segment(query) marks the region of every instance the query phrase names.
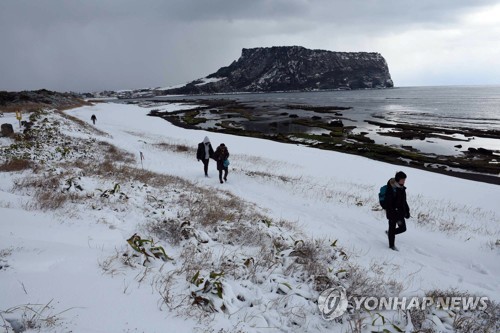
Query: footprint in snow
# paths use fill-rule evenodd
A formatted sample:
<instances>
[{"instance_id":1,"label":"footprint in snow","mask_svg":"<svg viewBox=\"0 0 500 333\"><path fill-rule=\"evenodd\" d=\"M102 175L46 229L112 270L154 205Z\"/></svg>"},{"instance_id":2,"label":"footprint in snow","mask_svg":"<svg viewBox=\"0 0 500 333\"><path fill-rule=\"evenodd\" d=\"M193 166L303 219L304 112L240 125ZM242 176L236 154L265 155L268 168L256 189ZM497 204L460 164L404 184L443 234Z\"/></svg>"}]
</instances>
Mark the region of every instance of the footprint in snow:
<instances>
[{"instance_id":1,"label":"footprint in snow","mask_svg":"<svg viewBox=\"0 0 500 333\"><path fill-rule=\"evenodd\" d=\"M478 264L472 264L471 263L470 268L480 273L485 275L489 275L489 273L482 265Z\"/></svg>"},{"instance_id":2,"label":"footprint in snow","mask_svg":"<svg viewBox=\"0 0 500 333\"><path fill-rule=\"evenodd\" d=\"M415 251L417 253L424 256L428 257L432 257L433 256L419 248L416 248Z\"/></svg>"}]
</instances>

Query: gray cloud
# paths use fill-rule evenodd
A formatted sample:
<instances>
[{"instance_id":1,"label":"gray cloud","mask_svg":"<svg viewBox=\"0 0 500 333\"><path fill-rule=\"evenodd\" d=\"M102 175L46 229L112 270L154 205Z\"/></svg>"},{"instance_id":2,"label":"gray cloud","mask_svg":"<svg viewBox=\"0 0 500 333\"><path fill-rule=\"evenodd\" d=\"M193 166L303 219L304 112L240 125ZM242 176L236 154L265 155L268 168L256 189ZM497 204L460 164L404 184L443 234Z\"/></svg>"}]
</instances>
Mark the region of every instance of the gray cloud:
<instances>
[{"instance_id":1,"label":"gray cloud","mask_svg":"<svg viewBox=\"0 0 500 333\"><path fill-rule=\"evenodd\" d=\"M186 82L209 74L238 58L243 47L294 45L339 51L373 51L382 53L387 59L397 85L399 75L405 84L431 84L435 82L447 82L446 72L429 76L429 82L422 81L421 72L428 66L438 66L430 62L422 62L417 69L404 66L405 59L428 57L433 54L442 54L441 46L454 45L457 57L469 58L474 56L467 52L467 46L472 37L468 27L463 27L463 18L470 13L499 4L500 1L430 0L411 1L381 0L377 1L297 0L260 0L248 1L226 0L133 1L129 0L112 1L92 0L82 1L44 0L5 0L0 2L0 90L16 90L44 88L65 91L70 90L85 91L171 85ZM461 39L462 46L453 43L455 37L441 36L442 31L463 29L468 40ZM492 83L491 70L484 69L486 83ZM456 74L449 74L450 81L462 84ZM484 35L492 32L490 26L485 28ZM427 35L413 33L413 31L427 31ZM397 48L409 40L413 43ZM435 61L446 61L443 55ZM484 60L484 55L474 55ZM490 52L486 47L482 52Z\"/></svg>"}]
</instances>

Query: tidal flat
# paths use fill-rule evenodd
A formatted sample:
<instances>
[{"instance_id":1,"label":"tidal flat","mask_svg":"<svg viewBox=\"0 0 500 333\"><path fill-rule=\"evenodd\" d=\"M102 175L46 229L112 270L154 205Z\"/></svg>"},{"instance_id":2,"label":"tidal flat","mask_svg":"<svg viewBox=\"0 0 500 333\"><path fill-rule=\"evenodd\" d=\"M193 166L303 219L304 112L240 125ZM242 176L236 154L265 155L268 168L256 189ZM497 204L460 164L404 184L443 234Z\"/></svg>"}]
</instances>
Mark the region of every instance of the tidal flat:
<instances>
[{"instance_id":1,"label":"tidal flat","mask_svg":"<svg viewBox=\"0 0 500 333\"><path fill-rule=\"evenodd\" d=\"M198 129L235 135L255 137L292 144L298 144L316 148L354 154L394 164L412 167L472 180L496 184L500 184L500 149L495 149L500 137L500 131L469 128L449 128L410 124L391 121L367 119L363 120L350 118L349 113L352 108L344 106L317 106L299 103L265 104L255 104L229 99L181 99L134 101L129 102L151 108L150 116L159 117L183 128ZM191 109L169 112L162 110L162 106L171 103L180 103L193 106Z\"/></svg>"}]
</instances>

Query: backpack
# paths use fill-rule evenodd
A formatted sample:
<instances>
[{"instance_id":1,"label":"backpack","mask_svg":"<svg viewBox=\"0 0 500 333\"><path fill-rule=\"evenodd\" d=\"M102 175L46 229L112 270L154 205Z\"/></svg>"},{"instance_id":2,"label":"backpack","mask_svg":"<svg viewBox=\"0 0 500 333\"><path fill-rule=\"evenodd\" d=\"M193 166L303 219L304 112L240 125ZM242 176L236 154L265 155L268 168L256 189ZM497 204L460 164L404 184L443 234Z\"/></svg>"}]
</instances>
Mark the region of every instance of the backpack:
<instances>
[{"instance_id":1,"label":"backpack","mask_svg":"<svg viewBox=\"0 0 500 333\"><path fill-rule=\"evenodd\" d=\"M225 159L223 162L223 166L226 167L228 167L230 163L228 159Z\"/></svg>"},{"instance_id":2,"label":"backpack","mask_svg":"<svg viewBox=\"0 0 500 333\"><path fill-rule=\"evenodd\" d=\"M386 192L388 187L389 186L385 185L381 187L378 195L379 199L379 202L382 208L384 209L388 208L386 206L385 198L386 196Z\"/></svg>"}]
</instances>

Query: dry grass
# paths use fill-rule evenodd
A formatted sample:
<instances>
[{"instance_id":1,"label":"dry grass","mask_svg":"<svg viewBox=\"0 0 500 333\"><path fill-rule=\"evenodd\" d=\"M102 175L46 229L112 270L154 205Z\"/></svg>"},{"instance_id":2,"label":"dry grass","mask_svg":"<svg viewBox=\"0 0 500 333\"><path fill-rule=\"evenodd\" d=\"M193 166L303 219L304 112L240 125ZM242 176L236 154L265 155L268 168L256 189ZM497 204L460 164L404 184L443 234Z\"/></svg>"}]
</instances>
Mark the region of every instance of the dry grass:
<instances>
[{"instance_id":1,"label":"dry grass","mask_svg":"<svg viewBox=\"0 0 500 333\"><path fill-rule=\"evenodd\" d=\"M51 191L38 190L35 194L36 203L35 208L45 211L54 210L62 208L68 201L73 203L82 201L86 198L78 193L70 192L65 193L56 191L50 192Z\"/></svg>"},{"instance_id":2,"label":"dry grass","mask_svg":"<svg viewBox=\"0 0 500 333\"><path fill-rule=\"evenodd\" d=\"M4 310L0 310L0 323L3 322L3 326L0 326L0 328L5 328L6 332L10 332L9 327L5 326L7 322L16 324L11 327L17 326L13 332L36 331L53 331L57 328L59 328L62 323L62 314L72 309L70 308L54 314L54 307L51 301L46 304L31 304L31 303L20 305Z\"/></svg>"},{"instance_id":3,"label":"dry grass","mask_svg":"<svg viewBox=\"0 0 500 333\"><path fill-rule=\"evenodd\" d=\"M325 276L329 274L326 268L325 261L321 259L325 257L323 252L330 246L323 241L305 240L307 241L298 241L295 246L294 250L290 254L290 256L296 257L295 262L301 265L304 270L311 276Z\"/></svg>"},{"instance_id":4,"label":"dry grass","mask_svg":"<svg viewBox=\"0 0 500 333\"><path fill-rule=\"evenodd\" d=\"M39 189L48 190L52 191L58 189L60 185L60 179L64 179L65 175L59 175L51 173L39 177L37 176L26 177L20 180L14 181L14 190L29 189L33 188L34 190Z\"/></svg>"},{"instance_id":5,"label":"dry grass","mask_svg":"<svg viewBox=\"0 0 500 333\"><path fill-rule=\"evenodd\" d=\"M28 169L32 167L32 162L28 160L24 159L13 159L1 165L0 166L0 172L11 172L20 171Z\"/></svg>"},{"instance_id":6,"label":"dry grass","mask_svg":"<svg viewBox=\"0 0 500 333\"><path fill-rule=\"evenodd\" d=\"M6 105L0 106L0 112L7 113L12 113L19 112L19 111L23 113L36 111L40 109L47 108L47 104L29 102L31 103L26 103L21 105L15 104L17 105Z\"/></svg>"},{"instance_id":7,"label":"dry grass","mask_svg":"<svg viewBox=\"0 0 500 333\"><path fill-rule=\"evenodd\" d=\"M27 191L32 194L34 201L29 208L32 209L39 209L44 211L60 209L67 202L81 202L86 199L83 195L73 192L64 192L60 185L62 185L61 180L67 179L69 178L68 174L55 174L51 173L43 175L26 177L22 179L15 181L13 189Z\"/></svg>"},{"instance_id":8,"label":"dry grass","mask_svg":"<svg viewBox=\"0 0 500 333\"><path fill-rule=\"evenodd\" d=\"M124 150L120 149L115 146L108 143L104 141L99 141L98 145L104 148L105 158L108 160L115 162L130 163L134 163L135 161L134 155Z\"/></svg>"},{"instance_id":9,"label":"dry grass","mask_svg":"<svg viewBox=\"0 0 500 333\"><path fill-rule=\"evenodd\" d=\"M179 190L185 187L193 186L189 182L179 177L167 175L162 174L127 166L119 166L115 168L116 175L118 180L123 182L126 181L136 181L140 182L144 184L148 184L153 185L158 188L170 186L177 187Z\"/></svg>"},{"instance_id":10,"label":"dry grass","mask_svg":"<svg viewBox=\"0 0 500 333\"><path fill-rule=\"evenodd\" d=\"M250 177L257 177L262 178L266 180L274 179L275 180L279 180L284 183L288 183L300 181L300 178L294 178L282 175L270 174L272 173L257 171L246 171L245 174Z\"/></svg>"},{"instance_id":11,"label":"dry grass","mask_svg":"<svg viewBox=\"0 0 500 333\"><path fill-rule=\"evenodd\" d=\"M246 211L245 203L240 199L228 192L221 191L217 192L212 190L190 186L190 195L185 195L180 198L178 204L186 208L188 212L186 217L200 224L205 227L212 226L222 222L231 222L241 220Z\"/></svg>"},{"instance_id":12,"label":"dry grass","mask_svg":"<svg viewBox=\"0 0 500 333\"><path fill-rule=\"evenodd\" d=\"M88 123L80 119L70 115L60 110L56 110L56 113L65 119L75 123L81 127L82 127L92 133L105 137L110 137L107 133L100 130ZM61 108L59 109L69 109L84 105L92 105L90 104L83 104L79 105L74 105Z\"/></svg>"},{"instance_id":13,"label":"dry grass","mask_svg":"<svg viewBox=\"0 0 500 333\"><path fill-rule=\"evenodd\" d=\"M58 111L63 111L67 110L84 106L92 106L93 104L92 102L83 100L79 100L77 103L76 101L72 103L67 105L63 105L58 107Z\"/></svg>"},{"instance_id":14,"label":"dry grass","mask_svg":"<svg viewBox=\"0 0 500 333\"><path fill-rule=\"evenodd\" d=\"M196 149L183 144L174 144L162 142L163 143L159 143L152 145L162 150L175 152L180 153L190 153L194 155L196 153Z\"/></svg>"},{"instance_id":15,"label":"dry grass","mask_svg":"<svg viewBox=\"0 0 500 333\"><path fill-rule=\"evenodd\" d=\"M185 239L186 231L182 231L187 229L183 228L183 222L175 219L169 218L171 219L163 219L165 220L151 222L146 225L146 228L149 232L154 234L161 239L167 240L170 243L175 246L179 245L181 240Z\"/></svg>"},{"instance_id":16,"label":"dry grass","mask_svg":"<svg viewBox=\"0 0 500 333\"><path fill-rule=\"evenodd\" d=\"M136 181L145 184L153 185L157 187L177 186L178 188L182 188L186 186L192 186L189 182L179 177L162 174L126 165L133 161L133 155L122 151L106 143L105 144L107 154L102 161L93 161L89 163L79 160L67 164L67 167L74 167L82 170L84 174L92 176L99 176L108 178L113 177L115 181L123 183L131 181ZM113 154L117 155L114 158L110 158Z\"/></svg>"},{"instance_id":17,"label":"dry grass","mask_svg":"<svg viewBox=\"0 0 500 333\"><path fill-rule=\"evenodd\" d=\"M387 289L391 289L391 294L399 295L403 289L403 284L395 280L384 281L382 277L374 277L370 275L368 271L357 265L347 263L346 274L350 283L346 289L348 295L355 297L362 297L368 295L376 297L387 296ZM384 285L384 289L380 287Z\"/></svg>"},{"instance_id":18,"label":"dry grass","mask_svg":"<svg viewBox=\"0 0 500 333\"><path fill-rule=\"evenodd\" d=\"M184 248L179 257L183 264L182 267L183 272L188 280L194 276L198 271L210 271L213 267L213 251L208 248L198 248L194 246L189 246Z\"/></svg>"},{"instance_id":19,"label":"dry grass","mask_svg":"<svg viewBox=\"0 0 500 333\"><path fill-rule=\"evenodd\" d=\"M464 310L442 310L448 312L448 314L453 320L453 328L460 333L474 333L478 332L491 333L495 333L500 331L500 305L494 302L488 300L486 303L486 309L482 310L475 309L477 310L470 309L466 311ZM462 297L467 298L476 296L465 292L461 292L454 288L446 290L433 290L426 293L426 296L435 299L443 298L444 299L454 297Z\"/></svg>"}]
</instances>

